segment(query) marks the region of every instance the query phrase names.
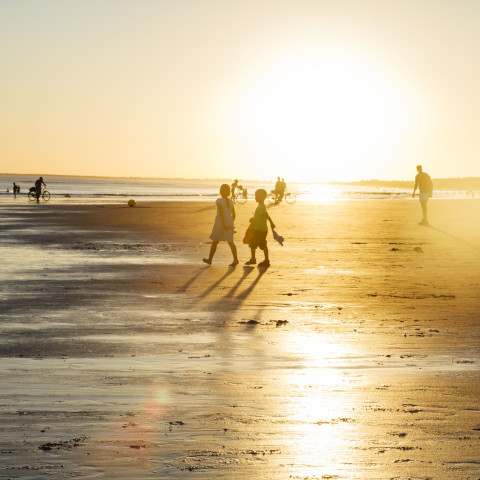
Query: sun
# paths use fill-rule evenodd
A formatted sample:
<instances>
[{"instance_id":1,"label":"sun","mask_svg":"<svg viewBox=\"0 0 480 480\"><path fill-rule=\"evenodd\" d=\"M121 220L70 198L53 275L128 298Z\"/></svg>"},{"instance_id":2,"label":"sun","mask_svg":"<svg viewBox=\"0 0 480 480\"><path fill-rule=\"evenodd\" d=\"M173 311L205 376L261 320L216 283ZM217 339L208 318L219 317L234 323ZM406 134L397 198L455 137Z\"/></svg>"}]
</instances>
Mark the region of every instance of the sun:
<instances>
[{"instance_id":1,"label":"sun","mask_svg":"<svg viewBox=\"0 0 480 480\"><path fill-rule=\"evenodd\" d=\"M409 103L402 92L386 74L362 58L340 51L298 51L277 60L250 77L237 93L235 105L232 109L234 132L239 146L246 158L255 159L256 168L264 164L266 176L270 172L299 180L321 181L325 179L362 178L362 164L384 161L383 155L404 137L411 125L412 112Z\"/></svg>"}]
</instances>

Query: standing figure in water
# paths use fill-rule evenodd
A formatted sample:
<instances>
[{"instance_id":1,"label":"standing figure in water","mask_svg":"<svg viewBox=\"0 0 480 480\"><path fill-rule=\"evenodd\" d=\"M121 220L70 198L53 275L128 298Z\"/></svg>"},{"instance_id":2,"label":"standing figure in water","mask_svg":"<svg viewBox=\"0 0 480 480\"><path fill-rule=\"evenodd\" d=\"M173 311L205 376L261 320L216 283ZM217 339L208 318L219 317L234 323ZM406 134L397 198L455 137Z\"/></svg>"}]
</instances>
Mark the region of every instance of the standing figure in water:
<instances>
[{"instance_id":1,"label":"standing figure in water","mask_svg":"<svg viewBox=\"0 0 480 480\"><path fill-rule=\"evenodd\" d=\"M415 193L418 187L419 191L419 198L422 210L423 219L418 224L425 226L429 226L427 215L427 203L433 192L433 183L430 176L425 172L423 172L421 164L416 167L418 172L415 178L415 183L413 192L412 197L415 198Z\"/></svg>"},{"instance_id":2,"label":"standing figure in water","mask_svg":"<svg viewBox=\"0 0 480 480\"><path fill-rule=\"evenodd\" d=\"M221 184L220 191L221 198L216 199L217 213L210 238L212 242L208 259L207 257L202 260L209 265L211 264L219 242L222 241L227 241L233 256L233 262L229 265L233 267L238 264L237 250L233 240L234 230L235 211L233 203L229 198L230 192L230 186L227 184Z\"/></svg>"}]
</instances>

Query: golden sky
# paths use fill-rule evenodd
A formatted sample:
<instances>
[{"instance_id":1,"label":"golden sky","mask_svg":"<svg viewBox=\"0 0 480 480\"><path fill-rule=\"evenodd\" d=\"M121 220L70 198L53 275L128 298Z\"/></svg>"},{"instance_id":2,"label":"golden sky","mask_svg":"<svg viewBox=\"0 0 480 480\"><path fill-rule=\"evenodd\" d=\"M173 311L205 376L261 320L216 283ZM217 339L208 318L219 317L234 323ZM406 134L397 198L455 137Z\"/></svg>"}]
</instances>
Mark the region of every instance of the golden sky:
<instances>
[{"instance_id":1,"label":"golden sky","mask_svg":"<svg viewBox=\"0 0 480 480\"><path fill-rule=\"evenodd\" d=\"M480 85L480 2L469 0L331 0L258 1L200 0L81 0L0 0L0 97L1 101L0 172L121 176L270 179L281 176L289 180L325 181L370 179L411 179L419 162L434 177L480 176Z\"/></svg>"}]
</instances>

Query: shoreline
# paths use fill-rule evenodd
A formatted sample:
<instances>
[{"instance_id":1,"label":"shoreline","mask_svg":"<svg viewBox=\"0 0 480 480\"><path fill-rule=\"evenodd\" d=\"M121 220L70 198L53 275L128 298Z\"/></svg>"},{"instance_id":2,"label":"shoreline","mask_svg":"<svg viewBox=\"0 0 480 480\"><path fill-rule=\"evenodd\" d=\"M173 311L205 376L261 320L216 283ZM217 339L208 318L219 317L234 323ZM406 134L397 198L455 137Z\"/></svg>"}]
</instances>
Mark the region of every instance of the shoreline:
<instances>
[{"instance_id":1,"label":"shoreline","mask_svg":"<svg viewBox=\"0 0 480 480\"><path fill-rule=\"evenodd\" d=\"M49 206L69 206L73 207L82 206L109 206L126 207L129 199L135 199L137 208L143 208L147 205L158 203L181 203L185 204L212 203L218 197L218 193L209 193L194 195L187 194L179 195L151 195L147 194L143 195L117 194L83 196L75 194L65 194L52 195L49 201L40 200L40 205ZM407 194L402 192L367 192L368 198L342 198L334 197L317 200L303 199L301 194L297 194L296 204L307 206L313 206L338 202L400 202L405 201L418 203L418 195L414 198ZM15 199L11 193L0 193L0 208L4 206L29 207L35 206L36 201L30 201L23 192ZM429 200L429 206L438 201L469 201L480 202L480 196L461 195L455 194L454 196L433 198ZM237 208L255 208L255 199L249 197L247 203L242 205L236 204ZM273 208L277 206L273 204L267 206Z\"/></svg>"},{"instance_id":2,"label":"shoreline","mask_svg":"<svg viewBox=\"0 0 480 480\"><path fill-rule=\"evenodd\" d=\"M103 179L144 180L179 181L180 180L187 181L210 182L221 182L230 183L233 179L219 178L200 178L178 177L155 177L133 176L113 176L91 175L67 174L31 173L0 173L0 176L31 176L36 177L41 176L59 178L57 177L72 178ZM363 186L371 186L399 188L408 187L413 189L414 179L361 179L347 182L341 181L327 181L321 182L291 181L291 183L300 184L305 184ZM480 189L480 176L469 176L465 177L447 177L433 178L432 181L442 184L451 183L462 184L470 182L476 184L475 189ZM274 183L273 179L250 179L240 178L241 182L264 183ZM447 190L452 189L458 189L448 187Z\"/></svg>"}]
</instances>

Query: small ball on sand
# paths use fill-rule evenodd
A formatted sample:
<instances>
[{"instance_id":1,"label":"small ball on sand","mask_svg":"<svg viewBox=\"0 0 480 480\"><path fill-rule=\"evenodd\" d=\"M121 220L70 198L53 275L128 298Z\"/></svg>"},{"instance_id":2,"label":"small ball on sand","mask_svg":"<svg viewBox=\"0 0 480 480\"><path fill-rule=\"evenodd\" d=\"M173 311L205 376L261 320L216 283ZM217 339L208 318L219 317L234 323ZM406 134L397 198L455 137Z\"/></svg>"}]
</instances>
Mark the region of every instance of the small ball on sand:
<instances>
[{"instance_id":1,"label":"small ball on sand","mask_svg":"<svg viewBox=\"0 0 480 480\"><path fill-rule=\"evenodd\" d=\"M130 207L134 207L136 204L135 200L134 199L130 199L128 202L128 206Z\"/></svg>"}]
</instances>

